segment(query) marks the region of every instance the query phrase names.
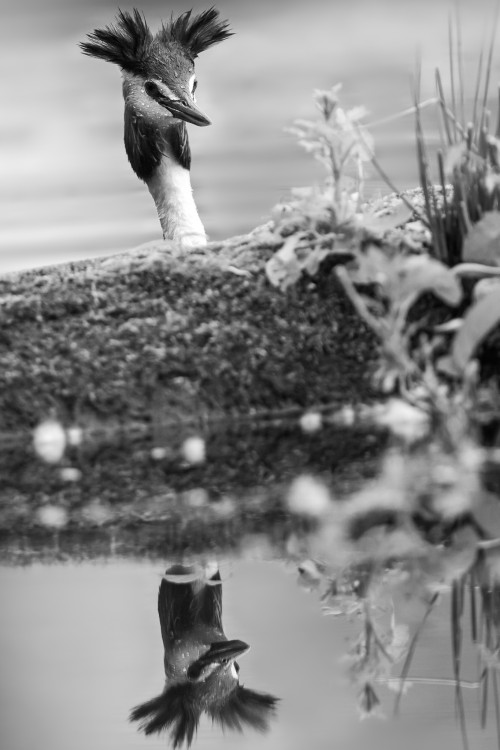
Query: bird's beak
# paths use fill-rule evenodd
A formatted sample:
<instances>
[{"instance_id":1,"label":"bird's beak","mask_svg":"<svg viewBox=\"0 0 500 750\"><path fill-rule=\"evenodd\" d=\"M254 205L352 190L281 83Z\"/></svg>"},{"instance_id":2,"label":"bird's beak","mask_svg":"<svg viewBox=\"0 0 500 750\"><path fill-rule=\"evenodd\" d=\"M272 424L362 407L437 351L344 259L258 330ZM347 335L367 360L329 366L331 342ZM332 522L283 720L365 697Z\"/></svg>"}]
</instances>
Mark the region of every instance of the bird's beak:
<instances>
[{"instance_id":1,"label":"bird's beak","mask_svg":"<svg viewBox=\"0 0 500 750\"><path fill-rule=\"evenodd\" d=\"M208 652L202 658L204 661L211 662L226 660L233 660L245 653L250 649L250 646L245 642L238 640L230 640L226 641L221 641L212 644Z\"/></svg>"},{"instance_id":2,"label":"bird's beak","mask_svg":"<svg viewBox=\"0 0 500 750\"><path fill-rule=\"evenodd\" d=\"M163 106L169 110L175 117L198 126L207 126L211 124L210 119L190 100L184 102L180 100L170 100L163 103Z\"/></svg>"},{"instance_id":3,"label":"bird's beak","mask_svg":"<svg viewBox=\"0 0 500 750\"><path fill-rule=\"evenodd\" d=\"M195 104L191 97L187 95L183 98L173 98L170 92L159 81L148 80L145 84L145 89L146 93L163 107L169 111L175 117L184 121L200 126L206 126L212 124L209 119Z\"/></svg>"}]
</instances>

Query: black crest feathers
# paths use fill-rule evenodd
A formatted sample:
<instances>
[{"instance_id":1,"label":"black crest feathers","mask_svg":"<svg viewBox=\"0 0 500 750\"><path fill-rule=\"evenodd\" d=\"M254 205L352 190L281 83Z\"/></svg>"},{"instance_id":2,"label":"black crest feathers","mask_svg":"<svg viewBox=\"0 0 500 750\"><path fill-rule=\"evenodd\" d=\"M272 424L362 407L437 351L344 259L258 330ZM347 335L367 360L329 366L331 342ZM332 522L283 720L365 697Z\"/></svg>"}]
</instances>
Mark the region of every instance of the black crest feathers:
<instances>
[{"instance_id":1,"label":"black crest feathers","mask_svg":"<svg viewBox=\"0 0 500 750\"><path fill-rule=\"evenodd\" d=\"M200 53L212 46L226 39L234 33L229 30L229 23L219 19L219 11L212 7L191 18L192 10L187 11L174 20L173 16L168 24L163 24L162 28L158 35L159 40L166 44L172 40L179 42L188 52L194 58Z\"/></svg>"},{"instance_id":2,"label":"black crest feathers","mask_svg":"<svg viewBox=\"0 0 500 750\"><path fill-rule=\"evenodd\" d=\"M144 71L145 64L153 38L144 16L135 8L132 13L119 10L116 25L107 26L103 29L97 29L88 35L88 41L79 43L83 53L117 64L131 73L140 73Z\"/></svg>"},{"instance_id":3,"label":"black crest feathers","mask_svg":"<svg viewBox=\"0 0 500 750\"><path fill-rule=\"evenodd\" d=\"M199 725L201 711L191 697L192 686L187 684L173 686L160 695L153 699L137 706L130 712L130 721L141 721L140 728L147 735L158 734L168 729L173 748L177 748L185 742L189 748Z\"/></svg>"},{"instance_id":4,"label":"black crest feathers","mask_svg":"<svg viewBox=\"0 0 500 750\"><path fill-rule=\"evenodd\" d=\"M226 728L242 732L247 725L260 732L266 732L269 727L269 720L275 712L278 698L270 694L260 692L238 685L226 700L213 705L207 710L214 722L219 724L224 729Z\"/></svg>"},{"instance_id":5,"label":"black crest feathers","mask_svg":"<svg viewBox=\"0 0 500 750\"><path fill-rule=\"evenodd\" d=\"M185 743L189 748L197 731L202 711L202 705L196 693L196 687L190 683L172 685L158 696L134 708L130 714L130 721L140 721L140 728L146 735L157 734L168 731L174 749ZM224 700L212 702L205 710L215 723L223 728L242 732L247 726L261 732L266 732L269 728L269 722L275 712L276 706L279 699L274 696L238 686Z\"/></svg>"}]
</instances>

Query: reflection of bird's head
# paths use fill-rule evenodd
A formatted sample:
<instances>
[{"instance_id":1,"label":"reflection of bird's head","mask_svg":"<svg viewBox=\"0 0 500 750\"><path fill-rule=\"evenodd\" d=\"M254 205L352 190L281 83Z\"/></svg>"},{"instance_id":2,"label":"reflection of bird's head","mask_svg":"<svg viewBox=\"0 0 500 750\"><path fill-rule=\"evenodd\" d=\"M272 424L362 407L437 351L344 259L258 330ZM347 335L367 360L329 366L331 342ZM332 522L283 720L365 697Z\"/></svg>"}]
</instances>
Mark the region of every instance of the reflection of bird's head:
<instances>
[{"instance_id":1,"label":"reflection of bird's head","mask_svg":"<svg viewBox=\"0 0 500 750\"><path fill-rule=\"evenodd\" d=\"M149 701L134 708L131 714L131 720L141 722L141 728L147 735L169 730L174 749L184 742L189 746L196 732L203 712L223 728L242 731L248 726L260 731L267 731L270 716L274 710L277 700L274 696L247 688L239 684L238 674L239 668L234 661L234 656L230 662L223 660L208 661L208 655L201 665L195 661L188 671L198 675L196 679L192 679L167 686L163 693ZM247 651L247 645L239 641L227 641L222 644L242 644Z\"/></svg>"},{"instance_id":2,"label":"reflection of bird's head","mask_svg":"<svg viewBox=\"0 0 500 750\"><path fill-rule=\"evenodd\" d=\"M248 651L250 646L239 640L227 640L222 629L222 597L220 576L218 571L207 581L196 580L178 584L163 580L159 592L158 606L165 650L165 668L167 680L164 692L151 700L134 708L130 720L141 722L141 729L148 735L169 729L174 748L185 742L190 746L203 712L222 727L242 731L247 726L262 731L266 730L277 701L274 696L249 689L239 684L240 667L235 659ZM192 569L182 566L175 566L166 572L184 573Z\"/></svg>"}]
</instances>

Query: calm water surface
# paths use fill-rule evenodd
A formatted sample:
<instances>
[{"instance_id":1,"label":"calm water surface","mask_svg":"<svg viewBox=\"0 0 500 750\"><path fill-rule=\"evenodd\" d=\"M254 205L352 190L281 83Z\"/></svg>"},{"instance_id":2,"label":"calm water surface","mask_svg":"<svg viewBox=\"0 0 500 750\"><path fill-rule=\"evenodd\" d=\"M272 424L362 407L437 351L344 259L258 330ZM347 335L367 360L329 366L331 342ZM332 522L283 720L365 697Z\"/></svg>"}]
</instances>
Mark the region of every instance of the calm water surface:
<instances>
[{"instance_id":1,"label":"calm water surface","mask_svg":"<svg viewBox=\"0 0 500 750\"><path fill-rule=\"evenodd\" d=\"M159 693L163 686L163 653L156 609L158 587L164 568L159 564L114 562L105 565L92 564L0 569L2 604L0 612L0 651L3 655L0 676L0 745L9 750L24 750L29 747L60 749L166 748L166 738L142 737L126 719L131 707ZM403 700L401 716L397 721L378 719L360 722L356 711L354 689L347 680L341 658L359 628L356 619L321 617L318 597L297 587L295 568L276 562L223 562L224 629L229 638L240 638L251 644L251 651L240 659L240 678L246 686L281 697L278 712L267 735L226 733L203 722L194 746L201 749L219 747L292 749L337 747L353 750L368 746L375 749L460 748L460 737L454 715L454 696L452 686L415 684ZM420 641L411 674L431 678L452 678L449 638L449 600L447 596L430 619ZM485 732L478 729L477 692L468 690L465 695L471 748L496 748L492 716ZM476 679L475 662L470 652L464 652L464 679ZM382 686L379 695L390 718L394 695ZM422 616L417 606L406 614L409 622Z\"/></svg>"},{"instance_id":2,"label":"calm water surface","mask_svg":"<svg viewBox=\"0 0 500 750\"><path fill-rule=\"evenodd\" d=\"M447 16L451 5L448 1L350 0L268 3L221 0L217 5L238 34L200 57L197 63L199 80L198 101L214 122L212 128L189 128L193 154L192 176L199 208L209 234L216 239L247 231L267 219L271 207L292 187L322 180L322 172L282 129L298 117L312 116L311 90L344 83L345 105L365 104L373 121L410 106L410 80L418 47L423 59L423 98L433 94L434 67L447 71ZM116 67L83 57L76 46L88 31L111 22L117 8L114 1L87 2L83 0L19 0L5 14L2 45L5 67L0 130L0 196L3 207L0 229L0 269L14 269L119 251L159 237L159 227L151 197L128 166L122 143L123 116L120 77ZM416 183L412 117L374 129L378 156L400 190ZM491 16L491 0L462 3L463 51L469 110L484 28ZM209 6L199 0L164 2L145 0L140 5L154 28L168 13ZM367 185L368 195L386 190L374 174ZM427 126L431 143L435 139L436 123L431 115ZM498 81L498 59L493 68L492 83Z\"/></svg>"}]
</instances>

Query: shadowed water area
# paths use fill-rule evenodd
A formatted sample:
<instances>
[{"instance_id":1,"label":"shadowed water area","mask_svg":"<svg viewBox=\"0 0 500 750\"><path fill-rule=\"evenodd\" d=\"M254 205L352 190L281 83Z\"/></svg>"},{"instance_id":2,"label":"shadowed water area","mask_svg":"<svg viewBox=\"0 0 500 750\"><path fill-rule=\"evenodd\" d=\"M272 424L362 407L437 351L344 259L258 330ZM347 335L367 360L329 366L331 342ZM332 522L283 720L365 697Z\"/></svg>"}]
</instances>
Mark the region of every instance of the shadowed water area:
<instances>
[{"instance_id":1,"label":"shadowed water area","mask_svg":"<svg viewBox=\"0 0 500 750\"><path fill-rule=\"evenodd\" d=\"M0 280L3 360L0 402L0 746L4 750L58 750L187 747L211 748L342 749L492 748L499 747L500 551L499 423L477 425L476 443L446 453L435 436L412 440L396 430L371 378L378 357L373 338L360 322L332 274L281 293L262 279L264 259L242 250L236 275L226 271L231 255L168 257L154 268L85 267ZM379 161L399 190L418 183L413 117L389 118L412 104L411 78L418 49L422 60L422 100L432 96L435 67L446 76L448 3L353 0L266 3L229 0L216 5L237 34L197 60L198 102L214 123L210 128L190 128L194 195L209 236L216 240L247 232L268 219L272 207L294 187L322 182L323 172L283 129L296 119L315 116L311 90L343 83L342 106L366 105ZM151 196L131 171L123 150L123 105L117 68L82 56L77 46L87 32L111 22L117 6L111 1L22 0L9 10L3 49L16 71L5 76L4 111L0 124L1 177L0 272L113 254L160 237L160 229ZM492 3L462 3L465 108L471 110L477 61ZM140 5L152 27L188 6L147 0ZM431 153L438 143L437 115L431 108L422 115ZM367 199L389 191L373 169L365 181Z\"/></svg>"}]
</instances>

